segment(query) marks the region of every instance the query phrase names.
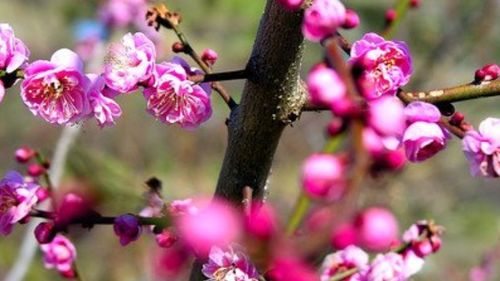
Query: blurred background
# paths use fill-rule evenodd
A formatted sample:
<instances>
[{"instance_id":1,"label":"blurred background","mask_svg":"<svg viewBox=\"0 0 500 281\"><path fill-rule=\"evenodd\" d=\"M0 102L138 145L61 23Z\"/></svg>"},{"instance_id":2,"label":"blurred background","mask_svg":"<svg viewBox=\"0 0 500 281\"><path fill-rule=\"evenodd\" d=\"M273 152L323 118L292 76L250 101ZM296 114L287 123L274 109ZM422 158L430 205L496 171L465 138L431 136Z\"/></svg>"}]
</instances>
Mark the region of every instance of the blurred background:
<instances>
[{"instance_id":1,"label":"blurred background","mask_svg":"<svg viewBox=\"0 0 500 281\"><path fill-rule=\"evenodd\" d=\"M77 190L92 193L98 202L98 210L110 215L139 211L143 206L144 182L153 175L163 181L165 197L169 200L212 194L222 162L226 143L226 128L224 123L229 111L217 96L213 97L214 116L196 131L185 131L176 126L167 126L155 120L145 112L145 103L141 93L118 97L124 113L114 127L101 129L92 121L86 122L69 154L61 190ZM448 149L422 164L410 164L400 174L383 176L375 180L369 180L359 206L381 205L391 208L399 219L401 231L418 219L433 219L446 227L442 251L428 259L425 268L413 280L468 280L469 269L480 263L483 255L500 240L500 181L471 178L458 140L452 139ZM413 57L415 70L412 82L405 88L409 90L428 90L471 82L475 70L484 64L500 62L500 0L423 0L420 8L409 12L395 38L408 42ZM214 68L218 71L242 69L247 62L265 0L168 0L167 4L183 14L182 27L194 47L201 52L205 47L217 50L220 58ZM98 18L98 8L105 1L50 0L1 0L0 5L0 22L9 23L31 50L31 60L49 59L52 53L62 47L75 48L82 31L76 27L79 22ZM154 240L147 235L126 248L120 247L110 227L97 227L90 232L73 230L70 234L77 246L79 257L77 263L86 280L101 281L155 280L151 259L156 255ZM269 184L269 198L283 218L287 217L300 189L298 178L301 162L309 154L320 149L324 143L324 128L330 117L328 113L304 113L294 126L286 129L276 155ZM0 106L0 162L0 173L13 169L21 169L12 157L15 149L22 145L30 145L50 157L62 129L33 116L25 107L18 95L18 87L12 87ZM380 32L383 28L385 10L396 2L391 0L377 1L351 0L344 3L359 12L362 20L360 28L342 33L352 42L368 31ZM489 116L500 117L500 97L456 104L474 126ZM12 236L0 238L0 281L14 263L25 228L17 225ZM38 253L25 280L59 280L58 273L44 269ZM161 59L171 58L170 45L176 40L169 32L162 30L155 37L161 47ZM303 70L305 76L310 66L322 58L320 47L308 43ZM109 41L118 41L121 36L137 27L117 27L108 35ZM224 82L234 97L239 98L243 82ZM184 280L180 277L160 280ZM499 275L490 280L500 280Z\"/></svg>"}]
</instances>

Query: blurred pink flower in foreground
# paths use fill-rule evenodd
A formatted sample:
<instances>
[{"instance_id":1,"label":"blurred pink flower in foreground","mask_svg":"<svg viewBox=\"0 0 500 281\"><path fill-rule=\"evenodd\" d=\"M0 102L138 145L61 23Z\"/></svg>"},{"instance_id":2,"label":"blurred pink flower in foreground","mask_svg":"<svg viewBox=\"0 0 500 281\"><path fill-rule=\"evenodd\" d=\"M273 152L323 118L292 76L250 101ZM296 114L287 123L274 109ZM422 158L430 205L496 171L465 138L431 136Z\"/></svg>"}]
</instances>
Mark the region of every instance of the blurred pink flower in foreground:
<instances>
[{"instance_id":1,"label":"blurred pink flower in foreground","mask_svg":"<svg viewBox=\"0 0 500 281\"><path fill-rule=\"evenodd\" d=\"M320 280L316 273L314 269L310 267L305 263L297 258L293 256L288 255L286 256L280 256L274 259L272 263L271 268L267 273L265 277L266 280L279 281L318 281Z\"/></svg>"},{"instance_id":2,"label":"blurred pink flower in foreground","mask_svg":"<svg viewBox=\"0 0 500 281\"><path fill-rule=\"evenodd\" d=\"M309 73L307 80L307 84L310 100L313 104L326 106L333 108L335 104L339 102L346 97L346 87L344 83L340 78L336 72L332 69L325 66L320 65L313 68Z\"/></svg>"},{"instance_id":3,"label":"blurred pink flower in foreground","mask_svg":"<svg viewBox=\"0 0 500 281\"><path fill-rule=\"evenodd\" d=\"M321 281L329 281L332 277L345 271L350 270L355 268L360 271L364 271L368 267L368 263L369 259L368 254L359 248L355 246L349 246L341 251L336 252L332 254L326 256L323 262L321 269ZM348 281L361 281L362 275L358 272L341 280Z\"/></svg>"},{"instance_id":4,"label":"blurred pink flower in foreground","mask_svg":"<svg viewBox=\"0 0 500 281\"><path fill-rule=\"evenodd\" d=\"M258 281L259 276L260 276L255 267L250 261L248 257L240 250L239 250L237 245L228 246L228 251L225 251L220 248L215 246L211 248L209 255L208 263L203 265L202 272L205 276L209 278L208 281L228 280L235 281Z\"/></svg>"},{"instance_id":5,"label":"blurred pink flower in foreground","mask_svg":"<svg viewBox=\"0 0 500 281\"><path fill-rule=\"evenodd\" d=\"M128 33L122 39L121 43L112 44L108 52L104 69L104 78L108 87L121 93L128 93L134 90L138 87L138 83L144 82L150 78L153 72L156 56L156 52L155 47L152 41L146 37L143 33L138 32L134 34Z\"/></svg>"},{"instance_id":6,"label":"blurred pink flower in foreground","mask_svg":"<svg viewBox=\"0 0 500 281\"><path fill-rule=\"evenodd\" d=\"M39 116L50 123L65 124L78 122L90 112L89 102L87 95L89 84L88 78L83 73L83 62L77 54L68 49L60 49L53 54L50 61L40 60L34 62L27 66L25 70L25 79L22 83L21 88L21 96L25 104L35 116Z\"/></svg>"},{"instance_id":7,"label":"blurred pink flower in foreground","mask_svg":"<svg viewBox=\"0 0 500 281\"><path fill-rule=\"evenodd\" d=\"M479 131L471 130L467 132L462 142L464 153L470 164L470 171L473 176L500 177L500 119L490 117L481 122L479 127Z\"/></svg>"},{"instance_id":8,"label":"blurred pink flower in foreground","mask_svg":"<svg viewBox=\"0 0 500 281\"><path fill-rule=\"evenodd\" d=\"M363 281L403 281L407 279L404 272L404 262L402 256L398 254L390 252L384 255L381 254L377 255L370 265L370 266L364 277Z\"/></svg>"},{"instance_id":9,"label":"blurred pink flower in foreground","mask_svg":"<svg viewBox=\"0 0 500 281\"><path fill-rule=\"evenodd\" d=\"M396 219L390 211L384 208L372 207L361 212L355 219L355 226L357 231L359 244L368 249L376 251L388 250L392 243L396 242L398 239L398 224Z\"/></svg>"},{"instance_id":10,"label":"blurred pink flower in foreground","mask_svg":"<svg viewBox=\"0 0 500 281\"><path fill-rule=\"evenodd\" d=\"M361 79L373 85L373 91L369 91L365 93L366 98L371 99L377 98L383 95L395 95L398 89L408 83L413 70L412 67L412 60L406 43L399 41L388 41L374 33L367 33L358 41L352 45L350 61L362 69Z\"/></svg>"},{"instance_id":11,"label":"blurred pink flower in foreground","mask_svg":"<svg viewBox=\"0 0 500 281\"><path fill-rule=\"evenodd\" d=\"M346 9L340 1L336 0L315 0L310 7L305 10L302 27L302 31L306 39L317 42L335 33L337 28L344 24L346 17Z\"/></svg>"},{"instance_id":12,"label":"blurred pink flower in foreground","mask_svg":"<svg viewBox=\"0 0 500 281\"><path fill-rule=\"evenodd\" d=\"M191 247L198 256L207 256L210 250L214 246L225 247L234 242L238 242L241 235L241 224L236 211L226 204L219 201L211 202L198 202L199 211L195 213L188 213L177 218L176 222L179 232L179 237ZM206 206L199 206L199 204L204 205Z\"/></svg>"},{"instance_id":13,"label":"blurred pink flower in foreground","mask_svg":"<svg viewBox=\"0 0 500 281\"><path fill-rule=\"evenodd\" d=\"M402 102L397 97L385 96L369 102L369 116L368 121L371 127L379 134L384 137L401 137L406 126L404 110L405 108Z\"/></svg>"},{"instance_id":14,"label":"blurred pink flower in foreground","mask_svg":"<svg viewBox=\"0 0 500 281\"><path fill-rule=\"evenodd\" d=\"M404 133L402 141L405 149L408 160L414 162L418 162L423 161L433 156L446 147L447 141L449 134L446 130L439 125L441 114L438 108L431 104L423 102L411 102L405 109L405 113L408 126Z\"/></svg>"},{"instance_id":15,"label":"blurred pink flower in foreground","mask_svg":"<svg viewBox=\"0 0 500 281\"><path fill-rule=\"evenodd\" d=\"M73 277L75 273L72 267L73 263L76 258L76 250L72 242L62 235L58 233L52 242L40 246L43 253L43 257L44 263L46 268L50 269L55 268L61 274L66 277Z\"/></svg>"},{"instance_id":16,"label":"blurred pink flower in foreground","mask_svg":"<svg viewBox=\"0 0 500 281\"><path fill-rule=\"evenodd\" d=\"M25 183L23 177L18 173L10 170L0 182L0 235L8 235L12 230L14 224L20 221L27 216L37 202L38 200L36 193L39 188L38 185L30 183Z\"/></svg>"},{"instance_id":17,"label":"blurred pink flower in foreground","mask_svg":"<svg viewBox=\"0 0 500 281\"><path fill-rule=\"evenodd\" d=\"M177 57L170 62L166 62L156 65L154 75L154 86L146 88L143 92L144 96L147 101L147 111L163 123L170 124L178 123L182 128L193 129L197 127L203 122L209 119L212 113L210 97L210 87L206 83L198 85L188 79L189 75L197 74L199 72L190 68L185 61Z\"/></svg>"},{"instance_id":18,"label":"blurred pink flower in foreground","mask_svg":"<svg viewBox=\"0 0 500 281\"><path fill-rule=\"evenodd\" d=\"M329 200L336 200L340 199L344 192L345 188L345 166L342 160L336 156L327 154L313 154L307 158L302 168L302 184L307 194L316 198L323 198Z\"/></svg>"},{"instance_id":19,"label":"blurred pink flower in foreground","mask_svg":"<svg viewBox=\"0 0 500 281\"><path fill-rule=\"evenodd\" d=\"M146 0L106 0L108 1L103 1L103 4L99 8L98 12L100 20L110 27L119 27L123 28L132 23L139 17L144 17L144 15L140 12L144 11L148 4Z\"/></svg>"},{"instance_id":20,"label":"blurred pink flower in foreground","mask_svg":"<svg viewBox=\"0 0 500 281\"><path fill-rule=\"evenodd\" d=\"M296 10L300 8L304 1L305 0L276 0L286 9L292 11Z\"/></svg>"}]
</instances>

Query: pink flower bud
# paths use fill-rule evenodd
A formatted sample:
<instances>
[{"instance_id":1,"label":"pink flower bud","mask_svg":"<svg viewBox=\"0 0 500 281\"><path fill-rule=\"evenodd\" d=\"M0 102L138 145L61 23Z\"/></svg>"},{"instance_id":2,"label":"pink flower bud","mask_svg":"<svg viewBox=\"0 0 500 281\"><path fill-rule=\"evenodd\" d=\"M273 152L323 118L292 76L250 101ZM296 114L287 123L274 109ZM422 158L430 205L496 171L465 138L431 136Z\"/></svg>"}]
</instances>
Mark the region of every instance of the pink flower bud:
<instances>
[{"instance_id":1,"label":"pink flower bud","mask_svg":"<svg viewBox=\"0 0 500 281\"><path fill-rule=\"evenodd\" d=\"M497 79L500 75L500 67L496 64L488 64L477 70L475 74L475 80L479 82L486 81L492 81Z\"/></svg>"},{"instance_id":2,"label":"pink flower bud","mask_svg":"<svg viewBox=\"0 0 500 281\"><path fill-rule=\"evenodd\" d=\"M131 242L136 240L139 238L142 231L142 228L136 216L129 214L118 216L115 220L113 228L115 233L119 238L120 244L123 246L125 246Z\"/></svg>"},{"instance_id":3,"label":"pink flower bud","mask_svg":"<svg viewBox=\"0 0 500 281\"><path fill-rule=\"evenodd\" d=\"M369 102L369 117L368 122L372 128L374 128L376 132L385 137L397 137L401 136L406 126L405 109L404 105L398 98L389 96L384 96Z\"/></svg>"},{"instance_id":4,"label":"pink flower bud","mask_svg":"<svg viewBox=\"0 0 500 281\"><path fill-rule=\"evenodd\" d=\"M327 132L328 136L332 137L336 136L342 132L343 132L346 126L345 121L339 118L334 118L328 123L327 128Z\"/></svg>"},{"instance_id":5,"label":"pink flower bud","mask_svg":"<svg viewBox=\"0 0 500 281\"><path fill-rule=\"evenodd\" d=\"M233 242L237 242L241 235L241 225L235 211L228 205L219 201L214 201L207 205L207 202L198 202L198 204L205 205L198 209L200 210L193 214L187 214L179 217L177 222L180 238L188 244L199 255L205 257L207 256L212 246L216 246L225 247Z\"/></svg>"},{"instance_id":6,"label":"pink flower bud","mask_svg":"<svg viewBox=\"0 0 500 281\"><path fill-rule=\"evenodd\" d=\"M412 8L416 8L420 6L421 2L420 0L410 0L410 5Z\"/></svg>"},{"instance_id":7,"label":"pink flower bud","mask_svg":"<svg viewBox=\"0 0 500 281\"><path fill-rule=\"evenodd\" d=\"M392 243L398 239L398 224L393 214L389 210L382 208L374 207L365 210L356 217L355 221L355 225L361 245L373 251L381 251L386 250L390 247Z\"/></svg>"},{"instance_id":8,"label":"pink flower bud","mask_svg":"<svg viewBox=\"0 0 500 281\"><path fill-rule=\"evenodd\" d=\"M329 200L336 200L340 199L344 192L345 186L345 167L343 162L336 156L327 154L313 154L307 158L302 168L302 184L304 189L307 194L315 198L323 198Z\"/></svg>"},{"instance_id":9,"label":"pink flower bud","mask_svg":"<svg viewBox=\"0 0 500 281\"><path fill-rule=\"evenodd\" d=\"M211 49L205 49L202 53L201 58L206 64L210 66L214 65L218 58L218 53L215 51Z\"/></svg>"},{"instance_id":10,"label":"pink flower bud","mask_svg":"<svg viewBox=\"0 0 500 281\"><path fill-rule=\"evenodd\" d=\"M465 118L465 116L460 112L455 112L452 117L451 116L449 123L455 126L460 126L464 120Z\"/></svg>"},{"instance_id":11,"label":"pink flower bud","mask_svg":"<svg viewBox=\"0 0 500 281\"><path fill-rule=\"evenodd\" d=\"M18 161L20 163L25 163L32 159L32 158L36 156L36 152L34 150L27 146L23 146L15 151L15 155L16 161Z\"/></svg>"},{"instance_id":12,"label":"pink flower bud","mask_svg":"<svg viewBox=\"0 0 500 281\"><path fill-rule=\"evenodd\" d=\"M41 202L45 201L50 195L50 193L48 189L46 188L42 188L41 186L36 192L36 196L38 197L38 201Z\"/></svg>"},{"instance_id":13,"label":"pink flower bud","mask_svg":"<svg viewBox=\"0 0 500 281\"><path fill-rule=\"evenodd\" d=\"M322 66L318 66L311 70L308 76L307 83L310 99L313 104L319 105L323 105L331 107L333 106L333 104L344 98L346 94L346 87L344 83L338 75L333 69Z\"/></svg>"},{"instance_id":14,"label":"pink flower bud","mask_svg":"<svg viewBox=\"0 0 500 281\"><path fill-rule=\"evenodd\" d=\"M305 38L312 41L317 42L335 33L336 29L345 22L346 12L344 5L338 0L315 0L309 8L305 11L302 29Z\"/></svg>"},{"instance_id":15,"label":"pink flower bud","mask_svg":"<svg viewBox=\"0 0 500 281\"><path fill-rule=\"evenodd\" d=\"M45 173L45 169L42 165L35 163L30 165L29 165L27 169L27 172L30 176L34 177L38 177L44 174Z\"/></svg>"},{"instance_id":16,"label":"pink flower bud","mask_svg":"<svg viewBox=\"0 0 500 281\"><path fill-rule=\"evenodd\" d=\"M351 245L357 244L357 230L353 224L349 223L343 223L345 224L341 224L334 229L331 235L330 240L332 247L336 249L343 249Z\"/></svg>"},{"instance_id":17,"label":"pink flower bud","mask_svg":"<svg viewBox=\"0 0 500 281\"><path fill-rule=\"evenodd\" d=\"M389 24L393 22L396 18L397 15L395 10L391 8L392 9L388 9L385 14L385 19L387 24Z\"/></svg>"},{"instance_id":18,"label":"pink flower bud","mask_svg":"<svg viewBox=\"0 0 500 281\"><path fill-rule=\"evenodd\" d=\"M51 222L43 222L39 224L35 227L34 233L35 237L39 244L46 244L52 242L55 237L57 233L55 230L55 225Z\"/></svg>"},{"instance_id":19,"label":"pink flower bud","mask_svg":"<svg viewBox=\"0 0 500 281\"><path fill-rule=\"evenodd\" d=\"M412 245L412 249L414 252L418 257L423 258L433 253L434 252L432 243L427 239L420 241L415 241Z\"/></svg>"},{"instance_id":20,"label":"pink flower bud","mask_svg":"<svg viewBox=\"0 0 500 281\"><path fill-rule=\"evenodd\" d=\"M155 237L155 239L158 245L159 246L163 248L170 248L176 241L177 243L178 237L172 231L168 229L164 229L160 234L156 234Z\"/></svg>"},{"instance_id":21,"label":"pink flower bud","mask_svg":"<svg viewBox=\"0 0 500 281\"><path fill-rule=\"evenodd\" d=\"M172 52L177 53L183 53L185 50L185 46L180 42L175 42L174 44L173 42L172 49L171 47L172 51Z\"/></svg>"},{"instance_id":22,"label":"pink flower bud","mask_svg":"<svg viewBox=\"0 0 500 281\"><path fill-rule=\"evenodd\" d=\"M303 3L305 1L303 0L278 0L279 3L286 9L290 11L294 11L299 9Z\"/></svg>"},{"instance_id":23,"label":"pink flower bud","mask_svg":"<svg viewBox=\"0 0 500 281\"><path fill-rule=\"evenodd\" d=\"M265 240L270 239L276 232L277 228L277 224L274 212L271 207L266 204L261 206L255 205L252 207L252 211L249 217L246 218L245 222L246 232L250 235L258 239Z\"/></svg>"},{"instance_id":24,"label":"pink flower bud","mask_svg":"<svg viewBox=\"0 0 500 281\"><path fill-rule=\"evenodd\" d=\"M344 22L342 25L343 28L347 29L351 29L355 28L360 24L360 20L359 16L355 11L350 9L346 9L345 21Z\"/></svg>"}]
</instances>

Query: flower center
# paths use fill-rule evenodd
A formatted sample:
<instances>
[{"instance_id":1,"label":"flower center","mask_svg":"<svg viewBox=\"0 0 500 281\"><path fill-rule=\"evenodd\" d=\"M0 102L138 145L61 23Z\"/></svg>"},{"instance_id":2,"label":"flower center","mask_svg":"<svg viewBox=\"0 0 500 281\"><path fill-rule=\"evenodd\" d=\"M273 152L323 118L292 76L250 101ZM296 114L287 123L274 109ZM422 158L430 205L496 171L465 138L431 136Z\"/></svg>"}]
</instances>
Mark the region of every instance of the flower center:
<instances>
[{"instance_id":1,"label":"flower center","mask_svg":"<svg viewBox=\"0 0 500 281\"><path fill-rule=\"evenodd\" d=\"M18 200L11 194L2 192L2 194L0 194L0 213L4 213L10 209L12 207L17 205L18 204Z\"/></svg>"}]
</instances>

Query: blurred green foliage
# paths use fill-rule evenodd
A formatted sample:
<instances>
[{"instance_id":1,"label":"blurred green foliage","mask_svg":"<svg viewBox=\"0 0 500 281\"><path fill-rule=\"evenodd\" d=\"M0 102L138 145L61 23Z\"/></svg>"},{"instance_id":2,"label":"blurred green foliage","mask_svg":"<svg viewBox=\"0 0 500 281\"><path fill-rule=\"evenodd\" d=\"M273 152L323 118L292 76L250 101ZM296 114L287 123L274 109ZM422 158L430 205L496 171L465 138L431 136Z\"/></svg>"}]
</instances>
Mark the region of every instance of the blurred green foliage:
<instances>
[{"instance_id":1,"label":"blurred green foliage","mask_svg":"<svg viewBox=\"0 0 500 281\"><path fill-rule=\"evenodd\" d=\"M191 132L163 125L145 113L145 102L139 94L119 98L124 114L115 127L100 130L93 122L86 123L82 133L70 154L62 190L90 190L98 200L100 210L108 214L139 211L142 203L143 182L153 175L164 181L164 193L167 199L212 194L223 158L226 141L224 121L228 112L219 99L214 96L214 117L198 130ZM500 185L498 181L472 178L458 140L453 140L447 150L423 164L411 165L401 174L370 181L359 205L379 204L392 207L404 228L421 218L432 218L447 228L442 251L429 259L422 273L414 280L468 280L468 270L479 262L483 253L498 242L500 226ZM476 68L484 64L500 62L500 3L496 0L471 1L467 0L423 0L422 7L409 13L395 37L408 42L414 59L415 75L408 89L426 89L446 87L470 81ZM169 5L182 12L185 33L198 50L209 47L218 51L220 56L215 70L243 69L249 55L265 0L170 0ZM31 59L46 59L60 47L73 47L71 26L75 20L94 16L97 1L57 0L2 0L0 4L0 18L14 27L17 36L23 39L32 51ZM102 227L89 232L75 230L70 234L75 238L79 254L78 264L86 280L98 281L122 280L150 280L151 238L147 238L127 248L120 248L110 228ZM323 145L323 127L329 119L329 113L306 113L294 126L286 130L276 156L269 187L269 200L275 204L279 212L285 218L299 190L298 175L302 159ZM30 145L50 156L61 129L32 116L22 103L16 89L10 89L0 108L0 171L19 168L12 157L14 150L22 144ZM343 32L351 42L367 31L382 31L384 11L396 1L349 0L344 2L361 13L362 25L358 30ZM500 117L499 98L456 104L472 123L476 125L487 116ZM16 255L24 228L19 226L10 237L0 239L0 279L10 267ZM44 270L38 257L30 269L27 280L57 280L57 273ZM319 47L308 42L303 72L322 57ZM231 93L238 98L243 84L238 81L226 83ZM161 31L167 39L167 50L175 38L167 32ZM112 38L119 38L124 31L120 31Z\"/></svg>"}]
</instances>

